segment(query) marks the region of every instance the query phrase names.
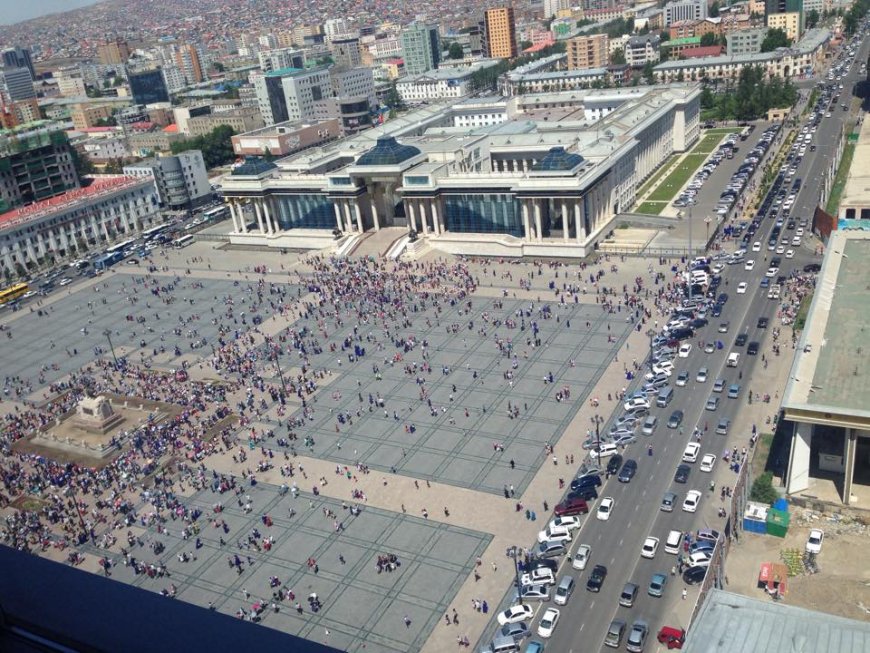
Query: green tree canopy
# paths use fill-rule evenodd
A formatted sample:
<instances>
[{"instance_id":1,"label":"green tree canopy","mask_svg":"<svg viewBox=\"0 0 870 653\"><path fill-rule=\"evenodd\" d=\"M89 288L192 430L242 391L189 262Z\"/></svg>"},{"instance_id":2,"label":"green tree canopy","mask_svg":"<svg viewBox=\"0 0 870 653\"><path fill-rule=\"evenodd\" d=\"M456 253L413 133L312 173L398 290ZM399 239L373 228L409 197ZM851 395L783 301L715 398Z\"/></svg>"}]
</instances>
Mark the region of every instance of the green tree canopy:
<instances>
[{"instance_id":1,"label":"green tree canopy","mask_svg":"<svg viewBox=\"0 0 870 653\"><path fill-rule=\"evenodd\" d=\"M752 485L750 495L750 500L770 505L780 496L772 484L773 473L768 471L764 473L755 480Z\"/></svg>"},{"instance_id":2,"label":"green tree canopy","mask_svg":"<svg viewBox=\"0 0 870 653\"><path fill-rule=\"evenodd\" d=\"M770 28L767 34L761 45L761 52L763 53L770 52L781 47L789 47L792 42L787 36L784 30L777 28Z\"/></svg>"},{"instance_id":3,"label":"green tree canopy","mask_svg":"<svg viewBox=\"0 0 870 653\"><path fill-rule=\"evenodd\" d=\"M720 7L718 1L714 1L709 7L708 12L708 16L712 18L718 17L720 13Z\"/></svg>"},{"instance_id":4,"label":"green tree canopy","mask_svg":"<svg viewBox=\"0 0 870 653\"><path fill-rule=\"evenodd\" d=\"M700 45L705 47L717 45L717 39L716 35L711 32L707 32L701 36Z\"/></svg>"},{"instance_id":5,"label":"green tree canopy","mask_svg":"<svg viewBox=\"0 0 870 653\"><path fill-rule=\"evenodd\" d=\"M235 132L229 125L219 125L206 135L175 142L170 146L173 154L192 149L201 151L207 168L212 168L230 163L235 159L231 138Z\"/></svg>"},{"instance_id":6,"label":"green tree canopy","mask_svg":"<svg viewBox=\"0 0 870 653\"><path fill-rule=\"evenodd\" d=\"M448 55L450 59L462 59L464 55L463 48L459 43L454 41L450 45L448 51Z\"/></svg>"},{"instance_id":7,"label":"green tree canopy","mask_svg":"<svg viewBox=\"0 0 870 653\"><path fill-rule=\"evenodd\" d=\"M806 18L806 25L807 29L811 29L816 27L818 25L820 18L819 12L814 8L807 13Z\"/></svg>"},{"instance_id":8,"label":"green tree canopy","mask_svg":"<svg viewBox=\"0 0 870 653\"><path fill-rule=\"evenodd\" d=\"M612 52L610 59L610 63L614 65L618 65L625 64L626 62L624 50L623 48L617 48Z\"/></svg>"}]
</instances>

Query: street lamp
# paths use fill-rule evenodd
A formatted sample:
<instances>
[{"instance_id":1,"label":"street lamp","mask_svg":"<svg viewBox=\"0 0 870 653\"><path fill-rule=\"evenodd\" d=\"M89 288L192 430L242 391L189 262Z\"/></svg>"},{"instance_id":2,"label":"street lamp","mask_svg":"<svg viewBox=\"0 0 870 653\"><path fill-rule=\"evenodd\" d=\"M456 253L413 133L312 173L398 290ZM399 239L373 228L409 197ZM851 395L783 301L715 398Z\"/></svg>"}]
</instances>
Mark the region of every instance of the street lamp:
<instances>
[{"instance_id":1,"label":"street lamp","mask_svg":"<svg viewBox=\"0 0 870 653\"><path fill-rule=\"evenodd\" d=\"M116 369L119 367L118 362L111 339L111 329L106 329L103 331L103 335L106 336L108 341Z\"/></svg>"},{"instance_id":2,"label":"street lamp","mask_svg":"<svg viewBox=\"0 0 870 653\"><path fill-rule=\"evenodd\" d=\"M650 370L652 373L653 363L653 339L657 332L653 329L651 327L646 333L650 341L650 360L649 362L650 366Z\"/></svg>"},{"instance_id":3,"label":"street lamp","mask_svg":"<svg viewBox=\"0 0 870 653\"><path fill-rule=\"evenodd\" d=\"M602 423L603 425L604 419L599 414L595 414L594 416L590 418L595 427L596 443L596 452L600 454L600 432L599 428Z\"/></svg>"},{"instance_id":4,"label":"street lamp","mask_svg":"<svg viewBox=\"0 0 870 653\"><path fill-rule=\"evenodd\" d=\"M710 216L707 216L704 221L706 226L706 231L705 250L709 243L709 230L710 224L712 220Z\"/></svg>"},{"instance_id":5,"label":"street lamp","mask_svg":"<svg viewBox=\"0 0 870 653\"><path fill-rule=\"evenodd\" d=\"M515 580L517 588L517 594L520 606L523 604L522 588L520 584L519 568L517 560L519 553L519 547L515 546L507 548L507 555L513 559L513 562L515 574Z\"/></svg>"}]
</instances>

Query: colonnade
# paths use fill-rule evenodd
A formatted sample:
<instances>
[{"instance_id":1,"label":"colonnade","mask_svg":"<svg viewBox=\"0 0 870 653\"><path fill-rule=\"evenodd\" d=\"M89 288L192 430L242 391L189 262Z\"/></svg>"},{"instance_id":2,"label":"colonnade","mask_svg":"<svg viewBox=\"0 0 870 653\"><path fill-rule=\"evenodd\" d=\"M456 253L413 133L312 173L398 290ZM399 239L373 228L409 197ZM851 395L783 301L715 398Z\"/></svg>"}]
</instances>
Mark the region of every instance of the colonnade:
<instances>
[{"instance_id":1,"label":"colonnade","mask_svg":"<svg viewBox=\"0 0 870 653\"><path fill-rule=\"evenodd\" d=\"M440 235L445 232L445 228L443 220L443 213L440 208L440 200L437 198L418 198L406 197L404 201L407 212L410 228L417 233L421 233L425 236L434 235ZM419 218L419 228L418 227L418 216Z\"/></svg>"},{"instance_id":2,"label":"colonnade","mask_svg":"<svg viewBox=\"0 0 870 653\"><path fill-rule=\"evenodd\" d=\"M250 198L260 233L267 235L275 235L280 229L277 218L277 211L274 202L274 198L273 197ZM229 207L234 227L234 233L249 233L242 203L239 198L228 198L227 203Z\"/></svg>"},{"instance_id":3,"label":"colonnade","mask_svg":"<svg viewBox=\"0 0 870 653\"><path fill-rule=\"evenodd\" d=\"M562 219L562 240L567 243L571 238L570 228L574 226L574 238L578 244L584 243L589 234L593 233L609 219L609 211L603 191L595 188L584 197L544 198L524 198L520 200L523 225L524 240L528 242L543 242L543 216L544 206L552 201L551 226L560 215Z\"/></svg>"},{"instance_id":4,"label":"colonnade","mask_svg":"<svg viewBox=\"0 0 870 653\"><path fill-rule=\"evenodd\" d=\"M358 200L355 198L333 198L333 204L338 231L349 233L355 232L364 233L362 215Z\"/></svg>"}]
</instances>

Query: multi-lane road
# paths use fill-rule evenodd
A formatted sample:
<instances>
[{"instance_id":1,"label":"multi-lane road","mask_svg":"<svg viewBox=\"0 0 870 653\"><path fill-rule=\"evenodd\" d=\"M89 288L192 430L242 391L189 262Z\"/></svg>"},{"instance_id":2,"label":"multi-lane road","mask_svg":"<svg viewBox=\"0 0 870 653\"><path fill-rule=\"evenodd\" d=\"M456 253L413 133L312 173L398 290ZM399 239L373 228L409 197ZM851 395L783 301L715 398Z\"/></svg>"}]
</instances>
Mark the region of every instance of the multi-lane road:
<instances>
[{"instance_id":1,"label":"multi-lane road","mask_svg":"<svg viewBox=\"0 0 870 653\"><path fill-rule=\"evenodd\" d=\"M726 265L719 291L729 295L721 316L697 332L689 358L675 358L675 370L687 370L691 375L686 387L676 388L674 400L665 408L652 408L650 413L660 418L653 436L638 435L639 441L625 450L624 456L638 461L638 473L630 483L621 483L614 477L604 481L598 496L616 499L611 519L601 522L594 517L598 502L590 505L590 513L570 544L572 553L581 542L592 547L591 561L584 571L572 570L569 558L562 561L558 577L572 575L578 585L572 598L561 610L560 622L546 649L562 652L600 650L610 622L617 617L630 625L640 618L650 626L645 651L662 649L654 637L662 625L685 626L671 621L674 605L681 600L682 579L669 576L677 557L664 553L664 543L670 530L689 531L708 526L721 531L725 523L710 508L710 482L715 478L718 491L721 470L726 467L720 456L733 437L713 434L718 420L724 417L734 422L750 391L763 392L763 388L751 388L754 367L761 364L761 354L770 352L770 330L776 326L774 319L778 302L767 298L767 290L759 288L773 254L766 247L775 218L767 216L750 242L762 241L761 252L748 251L745 258L757 260L754 270L746 270L744 264ZM804 181L790 214L796 219L807 218L810 222L819 197L821 177L829 165L843 125L852 115L840 109L839 103L829 118L823 118L814 135L815 152L807 152L793 177ZM720 457L712 474L700 472L698 463L694 464L687 484L676 484L672 478L695 425L703 427L706 421L710 430L701 438L702 453L712 453ZM850 72L841 80L840 102L850 103L861 63L867 60L868 42L861 43ZM816 261L808 233L792 259L783 258L780 273L786 275ZM585 591L586 578L594 565L604 564L609 572L600 594ZM646 593L652 574L660 572L670 579L663 598L653 598ZM619 607L619 596L626 582L633 582L641 587L633 608ZM702 490L703 498L697 514L683 512L680 508L688 490ZM726 379L726 391L718 395L721 401L716 411L704 410L716 378ZM762 342L758 356L747 356L747 346L738 347L733 343L740 332L748 332L748 341ZM654 559L640 557L642 543L649 534L662 541ZM684 433L666 427L667 419L676 408L684 411ZM659 510L664 492L673 490L678 498L673 513ZM698 347L698 340L722 340L726 346L709 355ZM733 368L725 366L729 352L740 351L740 365ZM736 382L742 387L738 399L728 399L727 387ZM707 382L697 382L695 376L701 366L709 369ZM770 323L766 330L758 327L758 317L769 317ZM530 624L533 639L543 608ZM719 323L729 322L728 333L718 333ZM747 282L747 293L737 294L738 283ZM782 236L794 237L794 231L783 229ZM653 445L653 456L648 455L647 444ZM791 189L791 178L782 187Z\"/></svg>"}]
</instances>

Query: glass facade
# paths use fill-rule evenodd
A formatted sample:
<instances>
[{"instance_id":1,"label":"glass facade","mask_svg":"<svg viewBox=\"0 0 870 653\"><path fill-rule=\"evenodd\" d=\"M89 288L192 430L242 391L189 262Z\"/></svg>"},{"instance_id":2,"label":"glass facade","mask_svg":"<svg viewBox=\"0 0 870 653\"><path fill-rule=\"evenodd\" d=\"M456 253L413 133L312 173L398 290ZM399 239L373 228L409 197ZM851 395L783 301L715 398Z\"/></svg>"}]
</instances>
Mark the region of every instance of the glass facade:
<instances>
[{"instance_id":1,"label":"glass facade","mask_svg":"<svg viewBox=\"0 0 870 653\"><path fill-rule=\"evenodd\" d=\"M331 229L335 227L336 221L332 202L326 195L286 195L284 196L276 196L277 204L279 210L278 221L282 229L286 230L296 228Z\"/></svg>"},{"instance_id":2,"label":"glass facade","mask_svg":"<svg viewBox=\"0 0 870 653\"><path fill-rule=\"evenodd\" d=\"M163 76L162 71L158 69L129 75L128 79L132 95L137 104L147 104L165 102L169 102L169 96Z\"/></svg>"},{"instance_id":3,"label":"glass facade","mask_svg":"<svg viewBox=\"0 0 870 653\"><path fill-rule=\"evenodd\" d=\"M519 205L511 194L462 194L462 195L444 195L445 226L448 231L470 233L502 233L519 237L523 237L523 228Z\"/></svg>"}]
</instances>

